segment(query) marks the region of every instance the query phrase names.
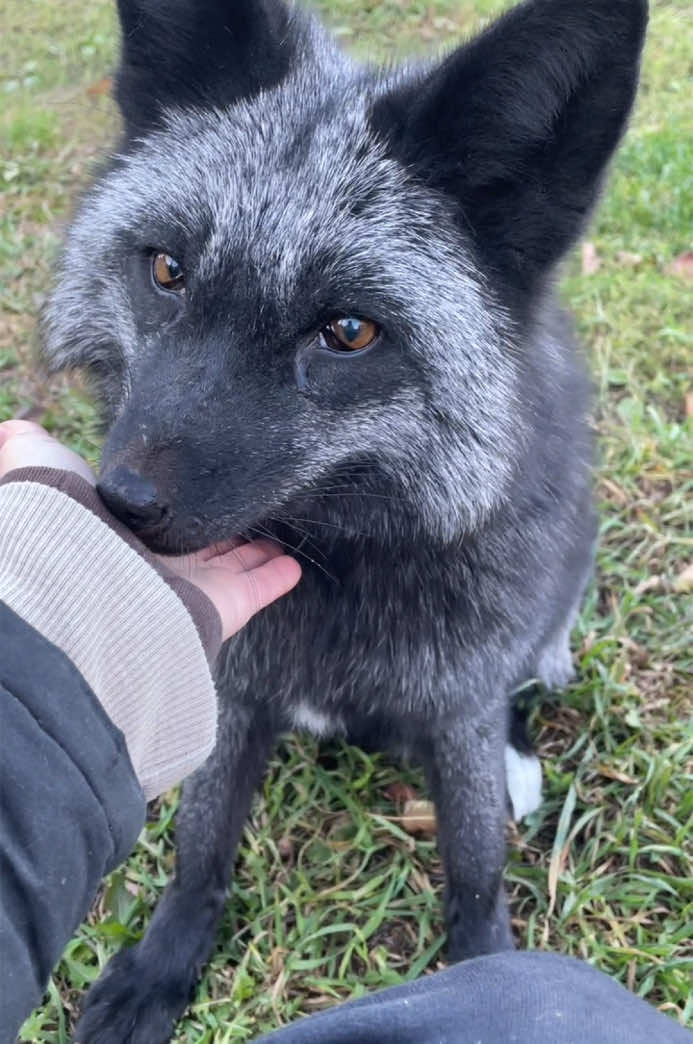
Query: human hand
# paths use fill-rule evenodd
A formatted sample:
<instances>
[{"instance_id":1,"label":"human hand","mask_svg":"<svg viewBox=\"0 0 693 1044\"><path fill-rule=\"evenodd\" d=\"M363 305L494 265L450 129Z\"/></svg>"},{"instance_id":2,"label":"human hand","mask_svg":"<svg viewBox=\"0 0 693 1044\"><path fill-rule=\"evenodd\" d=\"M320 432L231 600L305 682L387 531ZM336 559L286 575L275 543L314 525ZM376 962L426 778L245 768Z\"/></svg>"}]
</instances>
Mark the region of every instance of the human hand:
<instances>
[{"instance_id":1,"label":"human hand","mask_svg":"<svg viewBox=\"0 0 693 1044\"><path fill-rule=\"evenodd\" d=\"M281 548L266 539L248 543L236 542L205 549L193 554L177 557L153 555L169 570L192 583L206 595L215 607L221 620L223 640L236 633L260 610L290 591L298 582L302 573L299 564L292 558L283 554ZM76 472L93 486L96 482L93 472L80 456L63 445L36 423L20 420L11 420L0 424L0 479L11 470L30 467L54 468Z\"/></svg>"},{"instance_id":2,"label":"human hand","mask_svg":"<svg viewBox=\"0 0 693 1044\"><path fill-rule=\"evenodd\" d=\"M0 479L11 470L29 467L41 467L72 471L78 474L94 487L96 483L96 478L86 462L76 453L63 445L38 424L28 421L14 419L0 423Z\"/></svg>"},{"instance_id":3,"label":"human hand","mask_svg":"<svg viewBox=\"0 0 693 1044\"><path fill-rule=\"evenodd\" d=\"M258 540L251 542L235 542L206 549L184 556L155 556L171 571L191 582L203 592L214 605L221 618L223 641L238 632L256 613L288 592L298 583L302 570L296 560L282 552L280 547L268 540Z\"/></svg>"}]
</instances>

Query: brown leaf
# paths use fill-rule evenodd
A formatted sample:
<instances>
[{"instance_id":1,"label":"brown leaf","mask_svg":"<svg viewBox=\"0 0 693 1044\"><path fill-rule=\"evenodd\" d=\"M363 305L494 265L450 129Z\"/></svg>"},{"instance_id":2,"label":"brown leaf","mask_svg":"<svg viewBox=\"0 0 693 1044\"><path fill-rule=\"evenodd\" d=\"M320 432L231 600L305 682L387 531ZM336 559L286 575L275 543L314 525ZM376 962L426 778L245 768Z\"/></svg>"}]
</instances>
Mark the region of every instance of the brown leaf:
<instances>
[{"instance_id":1,"label":"brown leaf","mask_svg":"<svg viewBox=\"0 0 693 1044\"><path fill-rule=\"evenodd\" d=\"M674 275L689 281L693 279L693 251L687 251L682 253L675 258L666 266L665 271L669 274Z\"/></svg>"},{"instance_id":2,"label":"brown leaf","mask_svg":"<svg viewBox=\"0 0 693 1044\"><path fill-rule=\"evenodd\" d=\"M636 596L651 592L664 590L666 586L664 578L658 575L654 575L644 579L637 584L634 590Z\"/></svg>"},{"instance_id":3,"label":"brown leaf","mask_svg":"<svg viewBox=\"0 0 693 1044\"><path fill-rule=\"evenodd\" d=\"M402 816L398 821L405 831L413 835L418 834L425 834L432 835L436 833L436 821L434 805L431 801L417 800L410 800L405 802Z\"/></svg>"},{"instance_id":4,"label":"brown leaf","mask_svg":"<svg viewBox=\"0 0 693 1044\"><path fill-rule=\"evenodd\" d=\"M428 874L412 865L408 875L408 884L413 886L414 890L419 893L432 892L434 889Z\"/></svg>"},{"instance_id":5,"label":"brown leaf","mask_svg":"<svg viewBox=\"0 0 693 1044\"><path fill-rule=\"evenodd\" d=\"M292 839L288 836L284 836L277 842L277 848L279 855L282 860L289 861L293 861L294 848Z\"/></svg>"},{"instance_id":6,"label":"brown leaf","mask_svg":"<svg viewBox=\"0 0 693 1044\"><path fill-rule=\"evenodd\" d=\"M621 782L625 784L634 785L638 782L631 777L621 772L606 765L600 764L598 767L598 771L601 776Z\"/></svg>"},{"instance_id":7,"label":"brown leaf","mask_svg":"<svg viewBox=\"0 0 693 1044\"><path fill-rule=\"evenodd\" d=\"M611 495L612 499L621 506L625 506L628 502L628 498L623 489L610 479L603 477L601 480L601 484Z\"/></svg>"},{"instance_id":8,"label":"brown leaf","mask_svg":"<svg viewBox=\"0 0 693 1044\"><path fill-rule=\"evenodd\" d=\"M597 272L601 266L601 261L598 256L594 243L587 241L583 241L581 248L581 263L583 275L591 275Z\"/></svg>"},{"instance_id":9,"label":"brown leaf","mask_svg":"<svg viewBox=\"0 0 693 1044\"><path fill-rule=\"evenodd\" d=\"M636 667L641 669L647 666L649 662L649 652L646 648L627 637L622 637L621 644L629 651L629 658Z\"/></svg>"},{"instance_id":10,"label":"brown leaf","mask_svg":"<svg viewBox=\"0 0 693 1044\"><path fill-rule=\"evenodd\" d=\"M112 86L112 81L110 77L105 77L87 87L87 94L93 96L105 95L110 94Z\"/></svg>"},{"instance_id":11,"label":"brown leaf","mask_svg":"<svg viewBox=\"0 0 693 1044\"><path fill-rule=\"evenodd\" d=\"M275 947L271 952L269 960L269 967L271 976L275 979L280 976L284 970L285 964L285 958L287 951L280 947Z\"/></svg>"},{"instance_id":12,"label":"brown leaf","mask_svg":"<svg viewBox=\"0 0 693 1044\"><path fill-rule=\"evenodd\" d=\"M417 792L411 785L398 781L391 784L384 790L384 794L395 804L402 807L407 801L416 801L419 796Z\"/></svg>"},{"instance_id":13,"label":"brown leaf","mask_svg":"<svg viewBox=\"0 0 693 1044\"><path fill-rule=\"evenodd\" d=\"M597 636L596 631L591 630L586 635L577 654L581 657L591 650Z\"/></svg>"},{"instance_id":14,"label":"brown leaf","mask_svg":"<svg viewBox=\"0 0 693 1044\"><path fill-rule=\"evenodd\" d=\"M673 589L678 593L687 593L693 591L693 563L691 563L683 569L675 579L673 583Z\"/></svg>"}]
</instances>

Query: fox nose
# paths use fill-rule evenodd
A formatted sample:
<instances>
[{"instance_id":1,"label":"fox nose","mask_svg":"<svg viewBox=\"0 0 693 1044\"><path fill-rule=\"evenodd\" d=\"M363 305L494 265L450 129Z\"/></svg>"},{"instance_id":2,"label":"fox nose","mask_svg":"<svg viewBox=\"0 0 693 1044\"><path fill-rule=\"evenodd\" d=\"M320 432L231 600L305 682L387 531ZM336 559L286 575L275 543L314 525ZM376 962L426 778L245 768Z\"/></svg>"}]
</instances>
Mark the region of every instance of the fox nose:
<instances>
[{"instance_id":1,"label":"fox nose","mask_svg":"<svg viewBox=\"0 0 693 1044\"><path fill-rule=\"evenodd\" d=\"M119 465L98 480L97 491L108 509L132 531L137 532L151 528L161 523L168 507L162 502L156 486L152 482L125 466Z\"/></svg>"}]
</instances>

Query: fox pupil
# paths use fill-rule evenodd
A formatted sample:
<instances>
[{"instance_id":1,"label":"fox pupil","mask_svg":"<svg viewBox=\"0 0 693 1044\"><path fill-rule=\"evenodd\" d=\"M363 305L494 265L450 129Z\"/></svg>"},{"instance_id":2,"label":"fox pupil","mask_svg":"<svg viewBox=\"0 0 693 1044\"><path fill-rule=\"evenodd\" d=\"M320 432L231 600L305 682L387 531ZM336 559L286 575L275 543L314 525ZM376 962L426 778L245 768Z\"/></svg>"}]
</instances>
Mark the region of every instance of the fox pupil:
<instances>
[{"instance_id":1,"label":"fox pupil","mask_svg":"<svg viewBox=\"0 0 693 1044\"><path fill-rule=\"evenodd\" d=\"M362 324L360 320L353 318L347 318L340 321L340 325L341 331L348 341L352 342L356 340L361 332Z\"/></svg>"}]
</instances>

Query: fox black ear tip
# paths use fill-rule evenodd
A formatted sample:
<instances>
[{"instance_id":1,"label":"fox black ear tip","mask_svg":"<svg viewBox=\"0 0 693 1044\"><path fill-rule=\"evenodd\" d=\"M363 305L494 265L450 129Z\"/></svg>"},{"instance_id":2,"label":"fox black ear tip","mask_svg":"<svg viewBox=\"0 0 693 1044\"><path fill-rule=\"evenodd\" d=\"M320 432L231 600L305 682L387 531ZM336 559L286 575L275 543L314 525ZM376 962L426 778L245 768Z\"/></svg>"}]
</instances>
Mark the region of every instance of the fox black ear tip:
<instances>
[{"instance_id":1,"label":"fox black ear tip","mask_svg":"<svg viewBox=\"0 0 693 1044\"><path fill-rule=\"evenodd\" d=\"M585 0L540 0L527 0L525 7L530 9L541 10L548 13L552 10L573 14L579 13L588 20L592 15L601 16L607 15L613 18L627 19L635 24L644 31L649 19L649 0ZM515 5L510 4L508 10L512 11Z\"/></svg>"},{"instance_id":2,"label":"fox black ear tip","mask_svg":"<svg viewBox=\"0 0 693 1044\"><path fill-rule=\"evenodd\" d=\"M649 18L649 0L600 0L599 6L607 13L613 15L619 15L630 22L640 35L644 34Z\"/></svg>"}]
</instances>

